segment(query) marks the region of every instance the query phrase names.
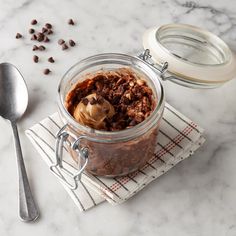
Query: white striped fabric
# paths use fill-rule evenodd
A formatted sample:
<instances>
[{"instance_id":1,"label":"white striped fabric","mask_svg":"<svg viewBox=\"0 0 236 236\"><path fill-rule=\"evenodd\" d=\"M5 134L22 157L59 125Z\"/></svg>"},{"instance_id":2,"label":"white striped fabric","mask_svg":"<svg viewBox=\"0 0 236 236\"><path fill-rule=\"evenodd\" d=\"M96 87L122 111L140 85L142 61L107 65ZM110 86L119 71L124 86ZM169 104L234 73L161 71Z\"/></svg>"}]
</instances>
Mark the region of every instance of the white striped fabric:
<instances>
[{"instance_id":1,"label":"white striped fabric","mask_svg":"<svg viewBox=\"0 0 236 236\"><path fill-rule=\"evenodd\" d=\"M161 125L155 152L152 159L140 170L125 177L108 178L93 176L87 173L84 173L77 189L75 190L71 190L64 185L65 188L81 211L86 210L106 200L113 205L119 204L125 201L142 189L149 183L166 172L178 163L193 154L193 152L201 146L205 140L203 136L203 129L170 106L167 103L166 105ZM26 131L26 134L49 167L55 160L55 138L56 134L63 125L57 113L56 113L46 118ZM74 173L76 169L72 159L65 150L64 161L64 165L70 172ZM57 169L58 173L64 177L63 172Z\"/></svg>"}]
</instances>

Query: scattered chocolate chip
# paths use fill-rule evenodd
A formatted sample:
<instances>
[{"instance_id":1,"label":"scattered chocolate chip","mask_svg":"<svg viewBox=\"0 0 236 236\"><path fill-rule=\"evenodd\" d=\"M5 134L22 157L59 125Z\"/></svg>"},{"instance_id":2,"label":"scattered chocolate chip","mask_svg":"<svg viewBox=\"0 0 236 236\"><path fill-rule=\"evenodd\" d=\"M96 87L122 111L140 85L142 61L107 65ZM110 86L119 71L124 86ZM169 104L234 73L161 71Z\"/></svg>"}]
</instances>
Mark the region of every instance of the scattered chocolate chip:
<instances>
[{"instance_id":1,"label":"scattered chocolate chip","mask_svg":"<svg viewBox=\"0 0 236 236\"><path fill-rule=\"evenodd\" d=\"M43 51L47 48L45 46L41 45L37 48L41 51Z\"/></svg>"},{"instance_id":2,"label":"scattered chocolate chip","mask_svg":"<svg viewBox=\"0 0 236 236\"><path fill-rule=\"evenodd\" d=\"M69 44L72 48L73 47L77 44L72 40L70 38L69 43Z\"/></svg>"},{"instance_id":3,"label":"scattered chocolate chip","mask_svg":"<svg viewBox=\"0 0 236 236\"><path fill-rule=\"evenodd\" d=\"M45 26L47 29L51 29L52 27L53 26L49 23L46 23Z\"/></svg>"},{"instance_id":4,"label":"scattered chocolate chip","mask_svg":"<svg viewBox=\"0 0 236 236\"><path fill-rule=\"evenodd\" d=\"M62 44L62 50L67 50L68 48L67 44L63 43L65 44Z\"/></svg>"},{"instance_id":5,"label":"scattered chocolate chip","mask_svg":"<svg viewBox=\"0 0 236 236\"><path fill-rule=\"evenodd\" d=\"M38 23L36 19L34 19L31 21L31 25L36 25Z\"/></svg>"},{"instance_id":6,"label":"scattered chocolate chip","mask_svg":"<svg viewBox=\"0 0 236 236\"><path fill-rule=\"evenodd\" d=\"M38 63L39 59L40 58L36 55L33 56L33 61L36 63Z\"/></svg>"},{"instance_id":7,"label":"scattered chocolate chip","mask_svg":"<svg viewBox=\"0 0 236 236\"><path fill-rule=\"evenodd\" d=\"M90 99L90 104L93 105L94 105L98 102L97 101L93 96L91 100Z\"/></svg>"},{"instance_id":8,"label":"scattered chocolate chip","mask_svg":"<svg viewBox=\"0 0 236 236\"><path fill-rule=\"evenodd\" d=\"M73 20L71 19L69 19L68 22L69 25L74 25L75 24Z\"/></svg>"},{"instance_id":9,"label":"scattered chocolate chip","mask_svg":"<svg viewBox=\"0 0 236 236\"><path fill-rule=\"evenodd\" d=\"M89 100L86 98L82 98L81 102L86 106L88 104Z\"/></svg>"},{"instance_id":10,"label":"scattered chocolate chip","mask_svg":"<svg viewBox=\"0 0 236 236\"><path fill-rule=\"evenodd\" d=\"M51 40L46 36L44 36L44 40L42 41L46 42L49 42Z\"/></svg>"},{"instance_id":11,"label":"scattered chocolate chip","mask_svg":"<svg viewBox=\"0 0 236 236\"><path fill-rule=\"evenodd\" d=\"M22 35L19 33L17 33L15 37L16 37L16 39L22 38Z\"/></svg>"},{"instance_id":12,"label":"scattered chocolate chip","mask_svg":"<svg viewBox=\"0 0 236 236\"><path fill-rule=\"evenodd\" d=\"M37 35L37 39L40 43L41 42L44 40L44 34L39 32Z\"/></svg>"},{"instance_id":13,"label":"scattered chocolate chip","mask_svg":"<svg viewBox=\"0 0 236 236\"><path fill-rule=\"evenodd\" d=\"M44 27L42 29L42 33L44 33L48 32L48 29Z\"/></svg>"},{"instance_id":14,"label":"scattered chocolate chip","mask_svg":"<svg viewBox=\"0 0 236 236\"><path fill-rule=\"evenodd\" d=\"M53 34L53 31L50 29L48 29L47 34L49 35Z\"/></svg>"},{"instance_id":15,"label":"scattered chocolate chip","mask_svg":"<svg viewBox=\"0 0 236 236\"><path fill-rule=\"evenodd\" d=\"M36 45L34 45L32 50L34 51L38 50L38 46Z\"/></svg>"},{"instance_id":16,"label":"scattered chocolate chip","mask_svg":"<svg viewBox=\"0 0 236 236\"><path fill-rule=\"evenodd\" d=\"M34 33L31 38L31 40L37 40L37 37Z\"/></svg>"},{"instance_id":17,"label":"scattered chocolate chip","mask_svg":"<svg viewBox=\"0 0 236 236\"><path fill-rule=\"evenodd\" d=\"M40 32L39 33L38 31L37 36L42 37L44 36L44 33Z\"/></svg>"},{"instance_id":18,"label":"scattered chocolate chip","mask_svg":"<svg viewBox=\"0 0 236 236\"><path fill-rule=\"evenodd\" d=\"M59 45L61 45L65 43L66 42L62 39L59 39L58 42Z\"/></svg>"},{"instance_id":19,"label":"scattered chocolate chip","mask_svg":"<svg viewBox=\"0 0 236 236\"><path fill-rule=\"evenodd\" d=\"M48 75L51 71L47 68L45 69L44 69L43 73L46 75Z\"/></svg>"},{"instance_id":20,"label":"scattered chocolate chip","mask_svg":"<svg viewBox=\"0 0 236 236\"><path fill-rule=\"evenodd\" d=\"M49 57L48 60L48 62L52 63L56 62L55 61L53 57Z\"/></svg>"},{"instance_id":21,"label":"scattered chocolate chip","mask_svg":"<svg viewBox=\"0 0 236 236\"><path fill-rule=\"evenodd\" d=\"M32 28L30 28L29 31L30 34L32 34L36 31Z\"/></svg>"}]
</instances>

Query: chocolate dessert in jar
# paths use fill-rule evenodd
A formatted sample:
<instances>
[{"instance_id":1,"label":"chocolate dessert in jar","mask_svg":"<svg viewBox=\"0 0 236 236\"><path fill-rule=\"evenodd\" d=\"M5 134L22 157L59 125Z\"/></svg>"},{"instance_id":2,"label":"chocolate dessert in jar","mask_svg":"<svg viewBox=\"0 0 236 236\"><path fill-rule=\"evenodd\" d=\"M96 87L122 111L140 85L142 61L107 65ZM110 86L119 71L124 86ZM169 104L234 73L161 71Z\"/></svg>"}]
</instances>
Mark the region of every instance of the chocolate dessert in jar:
<instances>
[{"instance_id":1,"label":"chocolate dessert in jar","mask_svg":"<svg viewBox=\"0 0 236 236\"><path fill-rule=\"evenodd\" d=\"M138 58L127 55L107 53L90 57L79 62L68 71L62 79L59 88L59 108L61 117L65 125L58 135L58 153L58 158L61 158L60 148L63 144L70 143L67 148L74 160L82 170L84 169L91 174L100 176L111 177L126 175L142 167L152 156L154 152L158 130L162 116L165 102L163 88L161 82L157 79L157 75L145 62Z\"/></svg>"},{"instance_id":2,"label":"chocolate dessert in jar","mask_svg":"<svg viewBox=\"0 0 236 236\"><path fill-rule=\"evenodd\" d=\"M112 177L126 175L142 167L153 156L158 131L164 108L165 99L161 80L167 80L186 87L195 88L215 88L220 86L234 78L236 73L236 60L235 56L228 46L217 36L203 29L194 26L182 24L170 24L159 27L150 28L146 31L143 37L144 52L137 57L122 54L110 53L92 56L79 62L68 71L62 79L59 86L59 107L61 118L65 124L58 133L56 143L56 163L49 168L69 187L75 189L83 171L99 176ZM77 173L71 174L63 165L63 150L65 145L77 165ZM67 172L73 182L69 182L58 175L56 169L58 167Z\"/></svg>"}]
</instances>

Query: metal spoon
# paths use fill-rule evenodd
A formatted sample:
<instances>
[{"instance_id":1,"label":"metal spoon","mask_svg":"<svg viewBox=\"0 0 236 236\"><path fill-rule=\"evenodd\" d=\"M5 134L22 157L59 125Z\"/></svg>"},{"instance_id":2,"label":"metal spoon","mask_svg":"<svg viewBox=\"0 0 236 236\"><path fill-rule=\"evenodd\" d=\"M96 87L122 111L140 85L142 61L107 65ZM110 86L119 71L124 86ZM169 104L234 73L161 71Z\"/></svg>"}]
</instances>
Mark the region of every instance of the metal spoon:
<instances>
[{"instance_id":1,"label":"metal spoon","mask_svg":"<svg viewBox=\"0 0 236 236\"><path fill-rule=\"evenodd\" d=\"M2 63L0 66L0 116L10 121L13 130L16 153L17 158L19 181L19 214L20 218L24 221L31 221L36 219L40 215L34 201L30 188L26 172L22 154L18 132L17 127L17 121L24 113L27 107L28 103L28 93L26 85L24 80L22 76L16 67L8 63Z\"/></svg>"}]
</instances>

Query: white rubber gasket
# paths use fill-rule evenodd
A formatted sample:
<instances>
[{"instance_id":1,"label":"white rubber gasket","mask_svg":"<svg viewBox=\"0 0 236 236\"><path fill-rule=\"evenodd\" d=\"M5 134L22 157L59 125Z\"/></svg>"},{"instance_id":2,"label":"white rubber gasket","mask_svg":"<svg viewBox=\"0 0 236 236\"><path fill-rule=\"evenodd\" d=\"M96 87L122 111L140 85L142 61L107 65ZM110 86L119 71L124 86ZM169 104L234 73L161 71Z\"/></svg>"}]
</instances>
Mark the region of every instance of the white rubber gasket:
<instances>
[{"instance_id":1,"label":"white rubber gasket","mask_svg":"<svg viewBox=\"0 0 236 236\"><path fill-rule=\"evenodd\" d=\"M236 60L235 56L226 44L220 38L213 34L207 31L200 28L188 25L180 24L170 24L160 27L178 27L184 30L189 29L193 30L199 34L203 35L206 40L208 39L212 42L220 43L228 53L228 58L227 62L221 64L211 65L202 65L198 64L190 63L179 58L174 55L158 41L156 37L156 33L159 28L154 27L149 29L144 33L143 38L143 45L145 49L150 49L151 54L154 61L159 64L164 62L168 62L168 71L172 74L195 83L217 84L221 84L230 80L236 77Z\"/></svg>"}]
</instances>

